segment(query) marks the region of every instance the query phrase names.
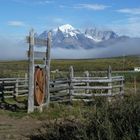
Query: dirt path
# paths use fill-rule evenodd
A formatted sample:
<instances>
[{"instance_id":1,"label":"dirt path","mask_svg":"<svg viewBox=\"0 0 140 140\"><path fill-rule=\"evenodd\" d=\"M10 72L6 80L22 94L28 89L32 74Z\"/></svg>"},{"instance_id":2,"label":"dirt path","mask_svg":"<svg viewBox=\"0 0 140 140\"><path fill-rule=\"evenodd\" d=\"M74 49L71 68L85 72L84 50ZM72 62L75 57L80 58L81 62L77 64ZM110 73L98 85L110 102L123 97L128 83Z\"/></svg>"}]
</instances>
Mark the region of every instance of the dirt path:
<instances>
[{"instance_id":1,"label":"dirt path","mask_svg":"<svg viewBox=\"0 0 140 140\"><path fill-rule=\"evenodd\" d=\"M42 123L43 122L34 119L30 117L26 116L20 119L10 117L6 115L0 115L0 140L29 140L29 138L27 138L27 134L28 135L33 132L33 130L39 127Z\"/></svg>"}]
</instances>

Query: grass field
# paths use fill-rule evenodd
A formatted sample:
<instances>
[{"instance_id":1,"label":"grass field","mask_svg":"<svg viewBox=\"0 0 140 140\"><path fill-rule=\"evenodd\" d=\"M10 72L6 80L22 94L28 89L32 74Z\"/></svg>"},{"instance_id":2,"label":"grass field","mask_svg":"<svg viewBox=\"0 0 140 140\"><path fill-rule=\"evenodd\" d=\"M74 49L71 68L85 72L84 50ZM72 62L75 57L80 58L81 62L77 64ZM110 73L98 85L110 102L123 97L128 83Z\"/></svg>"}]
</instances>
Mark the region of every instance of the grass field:
<instances>
[{"instance_id":1,"label":"grass field","mask_svg":"<svg viewBox=\"0 0 140 140\"><path fill-rule=\"evenodd\" d=\"M77 73L82 73L87 70L91 72L94 71L107 71L109 65L111 66L113 71L118 71L118 72L114 74L121 75L125 76L126 82L134 82L134 78L136 77L136 79L139 83L140 79L140 72L133 73L123 72L119 73L119 71L133 71L134 69L134 67L140 67L140 57L138 56L129 56L125 57L120 57L112 58L96 59L78 60L52 60L51 63L51 70L59 69L59 70L64 72L63 75L65 72L69 72L69 67L72 66L74 67L74 71ZM5 77L24 77L26 72L27 74L28 72L28 61L23 60L21 61L0 61L0 78ZM41 62L37 62L35 63L39 63Z\"/></svg>"},{"instance_id":2,"label":"grass field","mask_svg":"<svg viewBox=\"0 0 140 140\"><path fill-rule=\"evenodd\" d=\"M36 140L40 139L45 140L101 140L138 140L140 135L140 118L140 98L139 94L140 90L140 72L135 73L120 72L112 74L125 75L125 88L128 88L127 95L123 100L118 99L112 104L108 104L104 98L97 98L94 102L90 104L86 104L82 102L77 102L70 104L51 104L49 108L45 109L45 110L41 115L37 112L28 115L25 108L21 110L19 109L14 112L0 109L0 139L10 140L21 139L27 139ZM130 56L126 57L124 62L123 57L111 58L104 59L82 60L52 60L51 65L51 70L59 69L59 70L64 72L68 72L71 65L73 66L76 73L80 73L86 70L93 71L106 71L109 65L112 66L113 71L126 71L133 70L135 66L140 67L140 60L138 56ZM0 61L0 77L24 77L24 74L28 72L28 61ZM137 83L137 94L134 94L134 87L133 83L134 81L134 77L136 77ZM11 99L11 100L6 101L14 104L16 102Z\"/></svg>"},{"instance_id":3,"label":"grass field","mask_svg":"<svg viewBox=\"0 0 140 140\"><path fill-rule=\"evenodd\" d=\"M98 98L91 104L86 104L82 102L75 102L71 104L51 104L49 108L45 109L43 113L35 112L27 115L25 111L12 112L10 111L0 110L0 139L9 140L17 140L21 139L26 140L81 140L139 140L140 132L139 133L140 123L140 98L139 94L136 95L132 94L121 100L119 98L114 102L110 104L103 98Z\"/></svg>"},{"instance_id":4,"label":"grass field","mask_svg":"<svg viewBox=\"0 0 140 140\"><path fill-rule=\"evenodd\" d=\"M86 71L84 70L95 71L106 70L110 64L110 66L111 66L113 70L117 71L126 70L133 70L135 66L140 66L140 58L137 56L127 56L129 57L125 57L125 62L123 57L110 58L102 59L95 59L79 60L53 60L52 63L52 67L50 68L55 69L66 70L72 65L75 69L77 71Z\"/></svg>"},{"instance_id":5,"label":"grass field","mask_svg":"<svg viewBox=\"0 0 140 140\"><path fill-rule=\"evenodd\" d=\"M68 71L70 66L72 65L73 66L75 71L86 71L84 70L93 71L103 71L107 70L107 69L109 65L111 66L113 71L123 71L134 70L134 67L140 67L140 57L138 56L128 56L124 58L122 57L110 58L100 59L96 59L78 60L52 60L51 63L51 70L59 69L61 71ZM22 76L26 73L28 72L28 62L23 60L24 61L0 61L0 77L9 77L18 76L18 75ZM36 62L39 63L41 62Z\"/></svg>"}]
</instances>

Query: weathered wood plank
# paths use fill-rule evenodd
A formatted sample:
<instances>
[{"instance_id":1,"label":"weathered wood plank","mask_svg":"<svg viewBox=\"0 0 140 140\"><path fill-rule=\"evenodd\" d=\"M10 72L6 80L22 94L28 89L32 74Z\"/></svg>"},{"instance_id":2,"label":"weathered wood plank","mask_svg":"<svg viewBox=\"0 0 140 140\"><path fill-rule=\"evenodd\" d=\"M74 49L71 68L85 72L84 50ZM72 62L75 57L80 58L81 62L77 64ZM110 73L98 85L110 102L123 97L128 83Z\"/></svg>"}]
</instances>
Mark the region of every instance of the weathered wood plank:
<instances>
[{"instance_id":1,"label":"weathered wood plank","mask_svg":"<svg viewBox=\"0 0 140 140\"><path fill-rule=\"evenodd\" d=\"M46 54L46 80L47 78L46 87L46 105L49 106L50 102L50 88L49 90L50 84L50 64L51 58L50 58L51 44L51 32L49 32L48 35L47 43Z\"/></svg>"},{"instance_id":2,"label":"weathered wood plank","mask_svg":"<svg viewBox=\"0 0 140 140\"><path fill-rule=\"evenodd\" d=\"M88 102L92 102L94 100L90 99L72 99L72 101L81 101Z\"/></svg>"},{"instance_id":3,"label":"weathered wood plank","mask_svg":"<svg viewBox=\"0 0 140 140\"><path fill-rule=\"evenodd\" d=\"M74 94L74 90L73 86L74 86L72 82L72 80L74 76L74 71L72 66L70 66L69 71L69 76L70 80L69 87L69 93L70 103L72 100L72 94Z\"/></svg>"},{"instance_id":4,"label":"weathered wood plank","mask_svg":"<svg viewBox=\"0 0 140 140\"><path fill-rule=\"evenodd\" d=\"M84 86L74 86L73 89L87 89L91 90L100 89L112 89L112 86L88 86L90 87Z\"/></svg>"},{"instance_id":5,"label":"weathered wood plank","mask_svg":"<svg viewBox=\"0 0 140 140\"><path fill-rule=\"evenodd\" d=\"M5 99L12 98L15 96L4 96Z\"/></svg>"},{"instance_id":6,"label":"weathered wood plank","mask_svg":"<svg viewBox=\"0 0 140 140\"><path fill-rule=\"evenodd\" d=\"M108 77L73 77L74 80L101 80L108 79Z\"/></svg>"},{"instance_id":7,"label":"weathered wood plank","mask_svg":"<svg viewBox=\"0 0 140 140\"><path fill-rule=\"evenodd\" d=\"M19 95L21 93L26 93L30 90L18 90Z\"/></svg>"},{"instance_id":8,"label":"weathered wood plank","mask_svg":"<svg viewBox=\"0 0 140 140\"><path fill-rule=\"evenodd\" d=\"M111 97L116 96L121 94L119 93L121 92L115 92L117 93L107 94L109 93L105 94L101 93L103 94L95 94L92 96L99 97L103 96L106 97ZM121 93L122 95L123 93L124 92Z\"/></svg>"},{"instance_id":9,"label":"weathered wood plank","mask_svg":"<svg viewBox=\"0 0 140 140\"><path fill-rule=\"evenodd\" d=\"M34 58L36 59L38 59L36 58L41 59L46 57L46 52L44 52L34 51ZM27 51L27 55L29 58L29 51Z\"/></svg>"},{"instance_id":10,"label":"weathered wood plank","mask_svg":"<svg viewBox=\"0 0 140 140\"><path fill-rule=\"evenodd\" d=\"M13 84L18 82L15 80L18 80L19 83L23 83L28 81L26 80L21 80L16 79L11 81L4 80L0 82L1 83L5 82L3 83L6 84L11 84L9 83Z\"/></svg>"},{"instance_id":11,"label":"weathered wood plank","mask_svg":"<svg viewBox=\"0 0 140 140\"><path fill-rule=\"evenodd\" d=\"M30 113L34 111L34 52L33 54L34 50L34 44L35 46L34 36L34 32L32 29L29 34L29 86L28 101L28 113Z\"/></svg>"},{"instance_id":12,"label":"weathered wood plank","mask_svg":"<svg viewBox=\"0 0 140 140\"><path fill-rule=\"evenodd\" d=\"M112 69L110 65L108 68L108 79L112 80ZM112 95L112 88L111 88L109 89L108 90L108 95ZM112 82L111 82L107 84L109 85L108 86L112 87ZM111 98L108 98L108 101L111 101Z\"/></svg>"},{"instance_id":13,"label":"weathered wood plank","mask_svg":"<svg viewBox=\"0 0 140 140\"><path fill-rule=\"evenodd\" d=\"M92 97L93 95L94 94L90 94L80 93L73 93L72 96L81 96L88 97Z\"/></svg>"},{"instance_id":14,"label":"weathered wood plank","mask_svg":"<svg viewBox=\"0 0 140 140\"><path fill-rule=\"evenodd\" d=\"M19 85L16 87L21 88L25 88L23 87L27 88L29 86L26 84L24 85Z\"/></svg>"},{"instance_id":15,"label":"weathered wood plank","mask_svg":"<svg viewBox=\"0 0 140 140\"><path fill-rule=\"evenodd\" d=\"M72 82L77 83L83 82L84 83L108 83L113 81L109 79L103 80L105 79L101 80L87 80L89 79L85 80L77 80L73 79Z\"/></svg>"},{"instance_id":16,"label":"weathered wood plank","mask_svg":"<svg viewBox=\"0 0 140 140\"><path fill-rule=\"evenodd\" d=\"M4 86L4 90L7 89L12 89L16 87L14 86Z\"/></svg>"},{"instance_id":17,"label":"weathered wood plank","mask_svg":"<svg viewBox=\"0 0 140 140\"><path fill-rule=\"evenodd\" d=\"M1 93L6 94L14 94L14 91L4 91Z\"/></svg>"},{"instance_id":18,"label":"weathered wood plank","mask_svg":"<svg viewBox=\"0 0 140 140\"><path fill-rule=\"evenodd\" d=\"M21 94L20 96L20 94L16 97L25 97L29 95L27 94Z\"/></svg>"},{"instance_id":19,"label":"weathered wood plank","mask_svg":"<svg viewBox=\"0 0 140 140\"><path fill-rule=\"evenodd\" d=\"M47 40L35 37L34 40L34 45L39 46L46 46L47 44ZM26 37L27 44L28 43L32 42L31 41L30 35Z\"/></svg>"},{"instance_id":20,"label":"weathered wood plank","mask_svg":"<svg viewBox=\"0 0 140 140\"><path fill-rule=\"evenodd\" d=\"M35 45L38 46L47 46L47 40L38 38L35 38Z\"/></svg>"}]
</instances>

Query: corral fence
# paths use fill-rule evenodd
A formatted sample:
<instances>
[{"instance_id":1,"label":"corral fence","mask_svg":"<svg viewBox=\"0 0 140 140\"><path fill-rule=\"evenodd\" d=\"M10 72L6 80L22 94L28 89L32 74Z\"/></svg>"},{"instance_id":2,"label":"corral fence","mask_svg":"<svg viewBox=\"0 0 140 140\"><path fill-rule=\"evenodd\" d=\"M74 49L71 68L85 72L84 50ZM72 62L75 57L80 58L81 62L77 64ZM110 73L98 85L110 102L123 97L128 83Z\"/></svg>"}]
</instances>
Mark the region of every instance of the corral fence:
<instances>
[{"instance_id":1,"label":"corral fence","mask_svg":"<svg viewBox=\"0 0 140 140\"><path fill-rule=\"evenodd\" d=\"M72 66L71 65L68 76L64 78L59 78L51 80L50 81L49 89L50 95L50 101L53 102L70 102L79 100L88 101L93 101L94 97L98 97L96 96L103 97L112 97L119 96L123 96L124 92L124 77L122 76L112 76L111 67L109 66L107 73L108 74L103 77L91 76L89 72L85 71L83 76L75 76L75 74ZM26 74L25 78L1 78L0 81L0 94L2 99L9 98L14 98L19 97L28 96L28 79Z\"/></svg>"},{"instance_id":2,"label":"corral fence","mask_svg":"<svg viewBox=\"0 0 140 140\"><path fill-rule=\"evenodd\" d=\"M10 98L23 97L28 95L28 79L26 75L25 78L0 78L0 96L3 101L5 98Z\"/></svg>"},{"instance_id":3,"label":"corral fence","mask_svg":"<svg viewBox=\"0 0 140 140\"><path fill-rule=\"evenodd\" d=\"M50 83L51 101L62 101L60 102L69 101L75 101L79 100L88 101L93 101L94 97L98 97L96 96L102 97L106 97L123 96L124 92L124 77L122 76L112 76L111 68L109 65L109 68L107 72L107 75L103 77L91 77L89 72L87 71L84 72L84 76L80 77L81 76L75 76L74 71L72 66L71 65L68 78L64 79L60 79L51 81Z\"/></svg>"}]
</instances>

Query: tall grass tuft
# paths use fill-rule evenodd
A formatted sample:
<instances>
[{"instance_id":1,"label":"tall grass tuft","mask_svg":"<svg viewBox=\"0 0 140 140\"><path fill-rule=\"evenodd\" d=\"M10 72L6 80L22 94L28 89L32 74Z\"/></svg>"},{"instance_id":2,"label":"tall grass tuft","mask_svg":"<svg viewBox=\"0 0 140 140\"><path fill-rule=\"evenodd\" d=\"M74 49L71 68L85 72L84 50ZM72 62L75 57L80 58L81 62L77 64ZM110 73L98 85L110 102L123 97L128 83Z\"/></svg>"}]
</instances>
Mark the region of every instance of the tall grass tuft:
<instances>
[{"instance_id":1,"label":"tall grass tuft","mask_svg":"<svg viewBox=\"0 0 140 140\"><path fill-rule=\"evenodd\" d=\"M107 100L100 98L99 98L91 105L90 103L89 109L85 110L81 113L82 117L72 118L68 117L64 119L63 118L57 119L49 122L45 121L47 122L41 127L36 130L30 135L30 139L33 140L40 140L38 139L45 140L139 140L140 136L140 95L131 95L128 97L120 100L120 99L114 101L108 104Z\"/></svg>"}]
</instances>

